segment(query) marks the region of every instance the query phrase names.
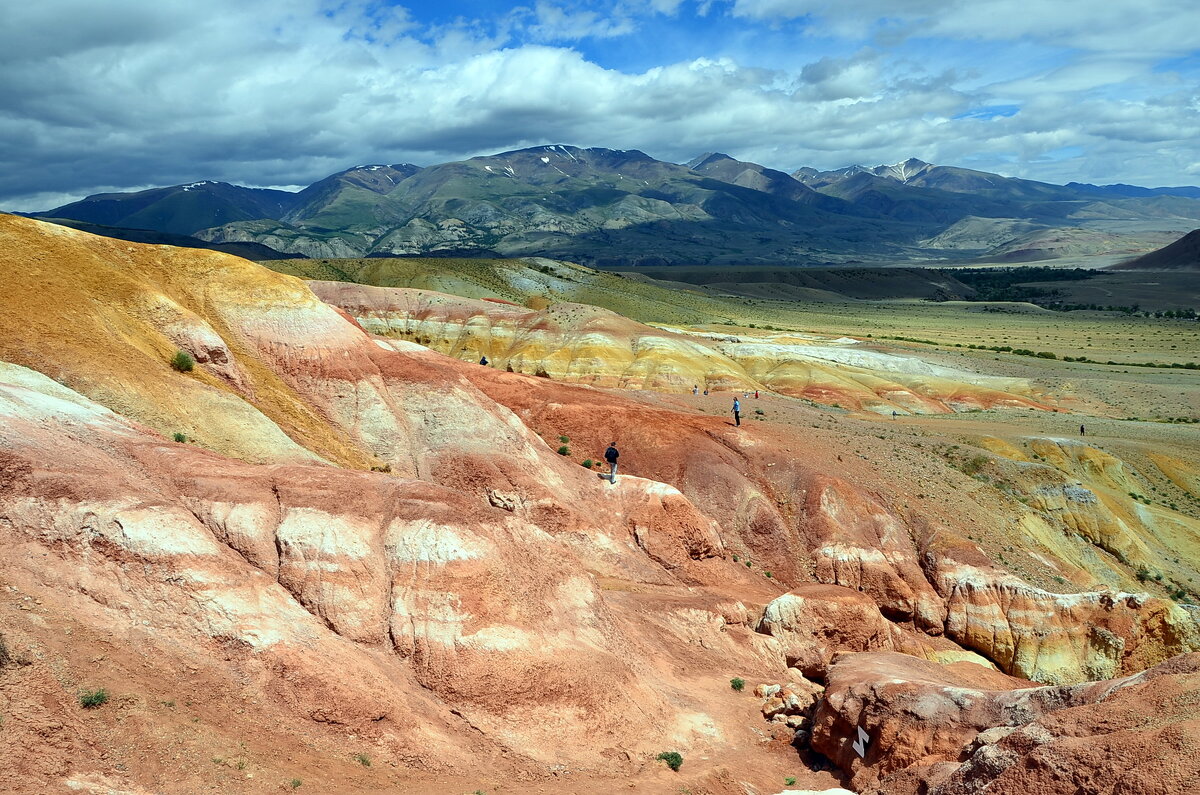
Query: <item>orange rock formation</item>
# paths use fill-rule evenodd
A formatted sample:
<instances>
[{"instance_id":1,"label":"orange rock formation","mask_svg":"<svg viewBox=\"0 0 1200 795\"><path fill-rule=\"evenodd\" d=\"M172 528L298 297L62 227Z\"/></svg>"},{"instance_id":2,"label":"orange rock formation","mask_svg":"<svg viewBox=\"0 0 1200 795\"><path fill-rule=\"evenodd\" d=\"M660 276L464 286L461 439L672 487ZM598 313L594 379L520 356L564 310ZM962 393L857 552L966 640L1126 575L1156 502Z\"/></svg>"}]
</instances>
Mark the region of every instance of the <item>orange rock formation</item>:
<instances>
[{"instance_id":1,"label":"orange rock formation","mask_svg":"<svg viewBox=\"0 0 1200 795\"><path fill-rule=\"evenodd\" d=\"M1059 596L1033 587L997 566L966 534L992 514L959 488L927 511L907 508L916 486L909 476L885 477L860 460L841 462L847 439L787 423L748 422L741 428L673 398L593 388L468 364L411 342L372 335L371 316L320 284L327 305L304 283L228 255L120 242L4 215L0 222L0 523L0 788L9 791L263 791L295 778L318 791L622 790L769 791L798 767L787 720L767 725L755 698L730 689L731 676L759 683L829 679L812 740L860 782L870 780L836 746L837 694L870 676L830 662L838 652L903 651L894 668L922 686L985 656L1007 673L1064 683L1134 672L1200 646L1190 615L1162 599L1104 591ZM690 349L665 332L635 330L609 315L602 360L623 344L636 368L643 337ZM615 486L578 464L579 450L599 452L617 440L625 465ZM116 698L96 711L80 708L77 691L105 684ZM949 755L971 739L957 729L920 753ZM537 362L576 361L545 336ZM772 412L809 418L816 409L767 400ZM678 775L654 756L677 748L687 760ZM833 775L800 770L803 786L833 787ZM191 372L170 367L176 349L196 357ZM699 340L697 357L713 367L713 343ZM404 293L360 293L391 307ZM870 773L885 776L912 766L905 760ZM971 674L992 683L1013 681L994 671ZM559 455L560 434L577 453Z\"/></svg>"}]
</instances>

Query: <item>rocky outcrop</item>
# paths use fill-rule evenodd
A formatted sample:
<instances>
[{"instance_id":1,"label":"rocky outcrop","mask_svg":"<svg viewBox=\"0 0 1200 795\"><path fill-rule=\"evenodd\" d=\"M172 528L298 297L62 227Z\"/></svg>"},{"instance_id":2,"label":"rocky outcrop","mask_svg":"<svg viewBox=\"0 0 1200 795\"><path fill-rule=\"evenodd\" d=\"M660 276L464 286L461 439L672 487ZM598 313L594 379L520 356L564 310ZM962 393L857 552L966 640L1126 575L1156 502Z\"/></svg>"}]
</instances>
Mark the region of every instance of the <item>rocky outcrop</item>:
<instances>
[{"instance_id":1,"label":"rocky outcrop","mask_svg":"<svg viewBox=\"0 0 1200 795\"><path fill-rule=\"evenodd\" d=\"M926 538L923 545L925 569L946 604L946 637L987 657L1008 674L1041 682L1063 684L1115 677L1145 669L1180 653L1200 650L1200 626L1185 608L1168 601L1139 594L1105 590L1067 594L1052 593L1029 585L1011 574L997 569L974 545L944 533L936 533Z\"/></svg>"},{"instance_id":2,"label":"rocky outcrop","mask_svg":"<svg viewBox=\"0 0 1200 795\"><path fill-rule=\"evenodd\" d=\"M877 653L841 656L830 669L826 692L816 710L811 743L849 774L854 790L866 793L954 795L973 793L1064 793L1109 791L1116 781L1123 793L1186 792L1200 769L1195 752L1200 706L1187 694L1200 685L1200 654L1182 655L1139 674L1115 680L1054 687L1038 687L968 663L943 666L897 654ZM863 744L859 728L868 736Z\"/></svg>"},{"instance_id":3,"label":"rocky outcrop","mask_svg":"<svg viewBox=\"0 0 1200 795\"><path fill-rule=\"evenodd\" d=\"M777 640L787 665L810 679L823 680L830 662L836 654L853 651L895 651L935 660L945 657L961 659L973 658L986 666L986 659L972 656L950 642L907 630L885 618L876 602L866 593L835 585L810 584L800 586L774 600L765 607L755 629Z\"/></svg>"}]
</instances>

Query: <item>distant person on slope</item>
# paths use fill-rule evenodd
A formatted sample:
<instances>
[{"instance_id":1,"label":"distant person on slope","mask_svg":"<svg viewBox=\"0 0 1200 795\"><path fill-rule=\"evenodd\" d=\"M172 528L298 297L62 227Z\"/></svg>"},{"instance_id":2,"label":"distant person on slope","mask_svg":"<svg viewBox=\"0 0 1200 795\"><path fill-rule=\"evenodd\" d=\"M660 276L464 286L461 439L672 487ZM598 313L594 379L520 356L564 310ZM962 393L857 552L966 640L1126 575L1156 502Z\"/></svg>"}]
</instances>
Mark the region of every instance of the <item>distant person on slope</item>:
<instances>
[{"instance_id":1,"label":"distant person on slope","mask_svg":"<svg viewBox=\"0 0 1200 795\"><path fill-rule=\"evenodd\" d=\"M610 465L610 483L615 484L615 478L617 473L619 452L614 441L610 443L604 453L604 458Z\"/></svg>"},{"instance_id":2,"label":"distant person on slope","mask_svg":"<svg viewBox=\"0 0 1200 795\"><path fill-rule=\"evenodd\" d=\"M1081 424L1080 429L1080 435L1082 436L1086 436L1086 430L1085 426Z\"/></svg>"},{"instance_id":3,"label":"distant person on slope","mask_svg":"<svg viewBox=\"0 0 1200 795\"><path fill-rule=\"evenodd\" d=\"M734 400L732 410L735 420L735 425L740 427L740 404L739 400L735 396Z\"/></svg>"},{"instance_id":4,"label":"distant person on slope","mask_svg":"<svg viewBox=\"0 0 1200 795\"><path fill-rule=\"evenodd\" d=\"M698 393L698 385L694 385L693 388L693 395L697 395Z\"/></svg>"},{"instance_id":5,"label":"distant person on slope","mask_svg":"<svg viewBox=\"0 0 1200 795\"><path fill-rule=\"evenodd\" d=\"M482 356L480 360L479 364L483 366L488 366L489 362L486 356Z\"/></svg>"}]
</instances>

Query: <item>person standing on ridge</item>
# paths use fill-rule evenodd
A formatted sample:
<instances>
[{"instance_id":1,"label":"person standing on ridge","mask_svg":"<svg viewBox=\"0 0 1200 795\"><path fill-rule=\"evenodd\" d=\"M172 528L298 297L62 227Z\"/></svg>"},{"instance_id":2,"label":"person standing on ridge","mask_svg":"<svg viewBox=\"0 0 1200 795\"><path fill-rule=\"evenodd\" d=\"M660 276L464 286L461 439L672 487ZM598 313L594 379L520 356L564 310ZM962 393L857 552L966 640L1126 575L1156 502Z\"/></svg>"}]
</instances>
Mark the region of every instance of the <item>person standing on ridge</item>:
<instances>
[{"instance_id":1,"label":"person standing on ridge","mask_svg":"<svg viewBox=\"0 0 1200 795\"><path fill-rule=\"evenodd\" d=\"M483 366L488 366L489 362L486 356L482 356L479 362L479 364Z\"/></svg>"},{"instance_id":2,"label":"person standing on ridge","mask_svg":"<svg viewBox=\"0 0 1200 795\"><path fill-rule=\"evenodd\" d=\"M693 394L694 396L698 394L698 385L694 385L693 388Z\"/></svg>"},{"instance_id":3,"label":"person standing on ridge","mask_svg":"<svg viewBox=\"0 0 1200 795\"><path fill-rule=\"evenodd\" d=\"M732 410L735 420L735 426L740 426L740 404L739 400L735 396L734 400Z\"/></svg>"},{"instance_id":4,"label":"person standing on ridge","mask_svg":"<svg viewBox=\"0 0 1200 795\"><path fill-rule=\"evenodd\" d=\"M618 461L619 453L615 441L610 443L604 453L604 458L610 465L610 483L615 484L615 479L618 467Z\"/></svg>"},{"instance_id":5,"label":"person standing on ridge","mask_svg":"<svg viewBox=\"0 0 1200 795\"><path fill-rule=\"evenodd\" d=\"M1080 429L1080 435L1082 436L1086 436L1086 430L1085 425L1081 424Z\"/></svg>"}]
</instances>

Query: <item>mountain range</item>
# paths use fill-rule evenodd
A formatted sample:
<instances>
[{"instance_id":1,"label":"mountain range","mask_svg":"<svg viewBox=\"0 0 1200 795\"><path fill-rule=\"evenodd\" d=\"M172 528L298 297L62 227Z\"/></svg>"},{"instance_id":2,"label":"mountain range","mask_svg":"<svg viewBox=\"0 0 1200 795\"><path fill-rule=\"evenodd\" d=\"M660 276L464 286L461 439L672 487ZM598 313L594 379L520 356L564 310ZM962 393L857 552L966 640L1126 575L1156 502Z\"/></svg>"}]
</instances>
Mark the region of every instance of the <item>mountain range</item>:
<instances>
[{"instance_id":1,"label":"mountain range","mask_svg":"<svg viewBox=\"0 0 1200 795\"><path fill-rule=\"evenodd\" d=\"M98 194L33 216L108 227L114 237L131 228L196 238L196 245L257 244L282 253L322 258L377 256L546 256L598 266L888 263L907 260L956 261L987 259L1017 262L1077 255L1135 255L1166 245L1200 224L1200 187L1140 188L1124 185L1054 185L910 159L894 165L821 171L804 167L790 174L713 152L681 165L657 160L639 151L552 145L424 167L408 164L359 166L334 174L297 192L250 188L212 180L129 193Z\"/></svg>"}]
</instances>

